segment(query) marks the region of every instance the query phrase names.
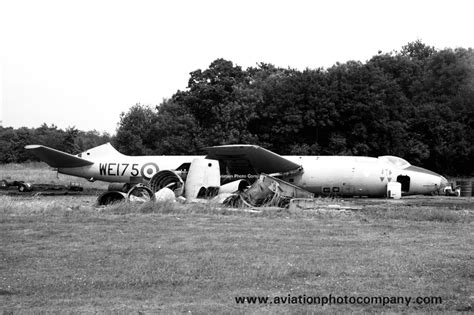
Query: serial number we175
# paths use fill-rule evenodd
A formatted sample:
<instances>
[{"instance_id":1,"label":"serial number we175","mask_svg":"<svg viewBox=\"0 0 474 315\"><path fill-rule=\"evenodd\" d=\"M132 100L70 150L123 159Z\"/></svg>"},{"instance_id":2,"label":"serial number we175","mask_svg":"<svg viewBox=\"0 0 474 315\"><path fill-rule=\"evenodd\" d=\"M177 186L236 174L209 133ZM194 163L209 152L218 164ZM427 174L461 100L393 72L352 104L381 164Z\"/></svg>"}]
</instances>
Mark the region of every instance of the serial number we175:
<instances>
[{"instance_id":1,"label":"serial number we175","mask_svg":"<svg viewBox=\"0 0 474 315\"><path fill-rule=\"evenodd\" d=\"M99 163L99 169L100 175L113 176L123 176L126 174L127 170L130 170L130 175L133 176L138 176L140 171L138 167L138 164L134 163L135 164L125 163Z\"/></svg>"}]
</instances>

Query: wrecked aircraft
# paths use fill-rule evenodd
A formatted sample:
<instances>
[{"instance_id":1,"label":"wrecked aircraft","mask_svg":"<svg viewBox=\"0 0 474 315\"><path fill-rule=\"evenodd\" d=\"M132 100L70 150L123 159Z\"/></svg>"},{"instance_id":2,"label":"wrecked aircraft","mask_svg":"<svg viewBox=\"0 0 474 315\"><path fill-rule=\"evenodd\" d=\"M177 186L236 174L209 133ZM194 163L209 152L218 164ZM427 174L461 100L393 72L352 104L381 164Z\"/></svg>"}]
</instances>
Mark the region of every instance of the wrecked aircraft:
<instances>
[{"instance_id":1,"label":"wrecked aircraft","mask_svg":"<svg viewBox=\"0 0 474 315\"><path fill-rule=\"evenodd\" d=\"M120 153L108 143L75 155L70 154L40 145L29 145L24 147L61 173L85 178L91 181L99 180L114 183L109 186L109 191L116 187L123 187L123 194L136 184L147 184L150 190L154 193L164 188L170 189L176 197L184 195L187 200L216 197L218 194L240 192L239 197L233 197L226 201L230 204L239 203L248 203L255 205L270 202L264 198L276 198L270 204L283 204L290 196L307 198L309 195L387 197L389 183L398 182L402 195L431 194L447 186L447 180L437 173L412 165L402 158L391 156L370 157L350 156L282 156L255 145L225 145L206 148L208 153L204 156L128 156ZM258 191L271 190L261 201ZM252 183L249 189L243 189Z\"/></svg>"}]
</instances>

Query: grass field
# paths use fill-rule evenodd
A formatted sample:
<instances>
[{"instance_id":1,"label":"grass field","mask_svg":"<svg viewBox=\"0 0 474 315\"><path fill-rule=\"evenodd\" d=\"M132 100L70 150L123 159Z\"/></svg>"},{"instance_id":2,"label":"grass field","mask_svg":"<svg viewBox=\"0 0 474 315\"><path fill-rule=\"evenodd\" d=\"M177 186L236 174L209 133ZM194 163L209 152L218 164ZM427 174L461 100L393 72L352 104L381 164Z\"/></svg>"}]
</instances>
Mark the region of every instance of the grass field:
<instances>
[{"instance_id":1,"label":"grass field","mask_svg":"<svg viewBox=\"0 0 474 315\"><path fill-rule=\"evenodd\" d=\"M257 313L397 312L472 311L474 300L473 232L474 204L472 198L444 198L436 197L408 198L400 201L362 200L350 201L364 206L360 211L315 211L291 212L287 210L265 209L260 213L247 213L221 209L213 205L151 204L125 204L99 208L94 207L95 195L45 197L0 196L1 247L0 252L0 306L3 311L64 312L95 312L114 311L156 313L184 313L234 312ZM411 304L339 304L335 305L275 304L236 304L236 297L268 296L272 302L275 297L326 297L330 295L340 297L360 297L399 296L412 298ZM441 304L418 304L413 301L417 297L441 297Z\"/></svg>"},{"instance_id":2,"label":"grass field","mask_svg":"<svg viewBox=\"0 0 474 315\"><path fill-rule=\"evenodd\" d=\"M44 163L42 162L30 162L32 163L18 164L0 164L0 180L6 179L8 182L17 181L24 181L33 184L50 184L67 185L71 183L71 182L78 183L87 190L102 189L107 189L107 183L101 182L90 182L82 178L75 177L58 173Z\"/></svg>"}]
</instances>

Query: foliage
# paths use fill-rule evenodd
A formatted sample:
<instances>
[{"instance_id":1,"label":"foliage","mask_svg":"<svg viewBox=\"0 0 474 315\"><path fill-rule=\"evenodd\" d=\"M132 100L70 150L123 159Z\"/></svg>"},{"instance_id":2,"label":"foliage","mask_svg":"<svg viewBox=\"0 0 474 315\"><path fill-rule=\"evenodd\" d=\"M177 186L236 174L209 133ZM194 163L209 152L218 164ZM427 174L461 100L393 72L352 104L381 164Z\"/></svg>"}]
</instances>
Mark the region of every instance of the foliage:
<instances>
[{"instance_id":1,"label":"foliage","mask_svg":"<svg viewBox=\"0 0 474 315\"><path fill-rule=\"evenodd\" d=\"M218 58L205 70L197 70L190 73L187 89L178 91L155 108L139 104L132 106L128 112L121 114L119 126L112 142L121 153L134 155L153 154L203 154L203 148L215 145L242 143L257 144L281 154L336 155L358 155L377 156L390 154L402 157L413 163L446 175L474 176L474 70L474 53L472 49L459 48L438 50L418 40L403 46L400 52L379 53L364 63L353 61L338 63L327 69L285 69L262 63L244 70L230 61ZM70 128L65 131L44 125L36 129L22 129L0 128L0 163L20 162L30 158L22 149L26 143L39 143L70 152L76 152L110 140L109 136Z\"/></svg>"},{"instance_id":2,"label":"foliage","mask_svg":"<svg viewBox=\"0 0 474 315\"><path fill-rule=\"evenodd\" d=\"M156 118L156 115L153 109L145 105L137 104L132 106L127 114L122 113L120 117L119 128L117 129L117 133L113 140L113 143L116 148L124 154L135 155L144 155L149 153L149 144L151 143L150 134L150 127Z\"/></svg>"},{"instance_id":3,"label":"foliage","mask_svg":"<svg viewBox=\"0 0 474 315\"><path fill-rule=\"evenodd\" d=\"M76 154L90 148L111 141L111 136L105 133L101 134L95 130L86 132L78 130L74 127L70 127L65 130L59 129L54 125L49 126L44 124L37 128L28 128L24 127L16 129L9 127L8 128L0 127L0 163L21 163L27 161L37 161L38 159L24 149L24 146L31 144L39 144L48 146L69 153Z\"/></svg>"},{"instance_id":4,"label":"foliage","mask_svg":"<svg viewBox=\"0 0 474 315\"><path fill-rule=\"evenodd\" d=\"M241 143L259 144L280 154L295 154L360 155L377 156L390 154L402 157L414 164L426 167L446 175L474 175L474 169L474 52L464 48L438 50L417 40L404 46L400 52L380 53L364 63L351 61L325 69L284 69L263 63L245 70L224 59L216 59L207 70L197 70L191 73L187 90L176 93L157 107L157 111L146 110L151 115L131 128L121 122L117 136L130 133L129 140L122 142L123 149L138 146L132 153L151 152L158 154L202 154L202 148L214 145ZM128 114L122 114L122 122L137 117L137 108L133 107Z\"/></svg>"}]
</instances>

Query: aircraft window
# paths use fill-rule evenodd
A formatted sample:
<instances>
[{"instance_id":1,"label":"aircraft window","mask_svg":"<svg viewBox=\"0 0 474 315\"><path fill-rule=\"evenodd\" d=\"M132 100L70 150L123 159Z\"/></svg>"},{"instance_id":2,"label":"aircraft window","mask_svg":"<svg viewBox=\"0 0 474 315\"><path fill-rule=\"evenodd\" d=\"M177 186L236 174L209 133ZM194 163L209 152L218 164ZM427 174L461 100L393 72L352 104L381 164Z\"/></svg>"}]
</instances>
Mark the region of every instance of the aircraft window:
<instances>
[{"instance_id":1,"label":"aircraft window","mask_svg":"<svg viewBox=\"0 0 474 315\"><path fill-rule=\"evenodd\" d=\"M334 192L339 192L340 190L340 188L338 187L333 187L332 190Z\"/></svg>"},{"instance_id":2,"label":"aircraft window","mask_svg":"<svg viewBox=\"0 0 474 315\"><path fill-rule=\"evenodd\" d=\"M323 187L323 192L326 193L330 193L331 192L331 188L329 187Z\"/></svg>"}]
</instances>

